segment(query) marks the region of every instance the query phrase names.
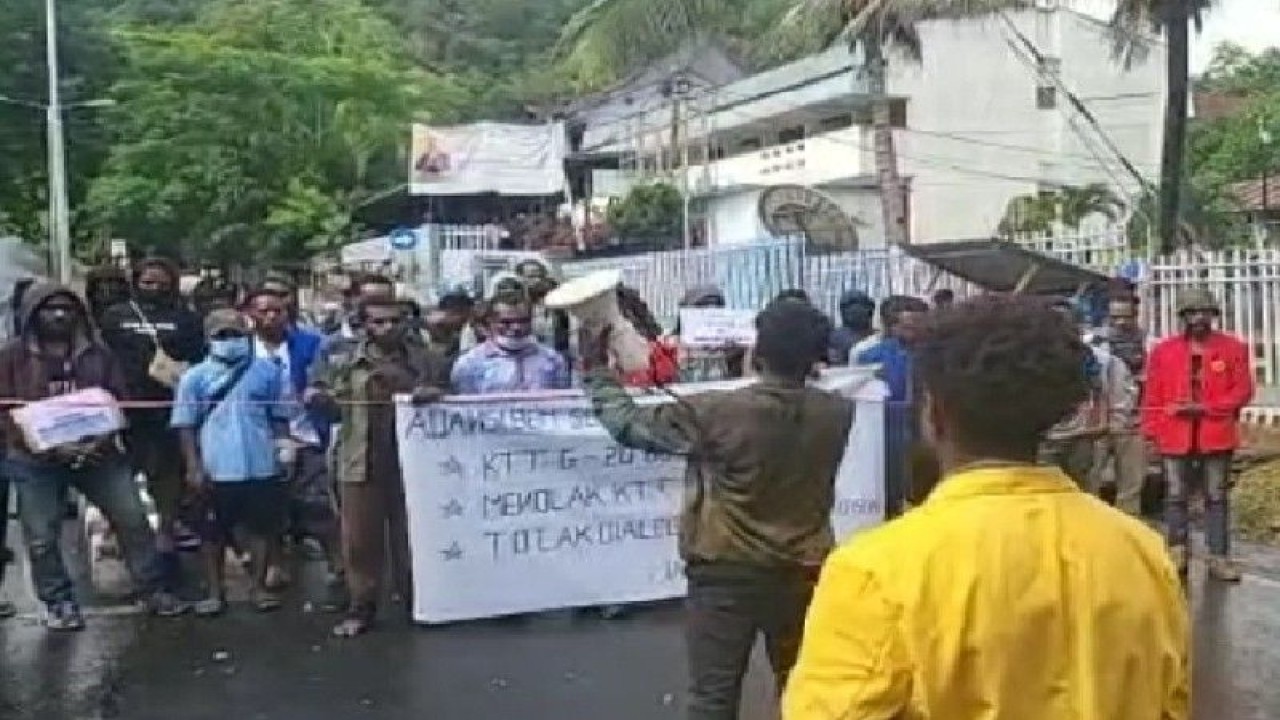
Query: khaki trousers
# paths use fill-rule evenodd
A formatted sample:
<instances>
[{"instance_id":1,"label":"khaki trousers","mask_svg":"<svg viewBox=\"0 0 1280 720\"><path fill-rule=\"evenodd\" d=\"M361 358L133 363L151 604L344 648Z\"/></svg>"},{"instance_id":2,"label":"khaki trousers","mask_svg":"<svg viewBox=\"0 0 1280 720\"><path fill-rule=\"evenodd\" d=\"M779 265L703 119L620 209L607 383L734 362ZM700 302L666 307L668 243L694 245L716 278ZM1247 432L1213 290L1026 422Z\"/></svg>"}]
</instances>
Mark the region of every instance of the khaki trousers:
<instances>
[{"instance_id":1,"label":"khaki trousers","mask_svg":"<svg viewBox=\"0 0 1280 720\"><path fill-rule=\"evenodd\" d=\"M1094 465L1090 472L1089 491L1097 494L1103 485L1114 482L1116 488L1116 507L1135 517L1141 515L1141 498L1147 470L1147 445L1139 432L1129 430L1110 433L1097 441Z\"/></svg>"},{"instance_id":2,"label":"khaki trousers","mask_svg":"<svg viewBox=\"0 0 1280 720\"><path fill-rule=\"evenodd\" d=\"M371 473L366 481L358 483L343 483L341 487L341 545L352 607L377 605L381 595L380 589L389 558L393 590L411 604L411 582L407 520L402 478L399 473Z\"/></svg>"}]
</instances>

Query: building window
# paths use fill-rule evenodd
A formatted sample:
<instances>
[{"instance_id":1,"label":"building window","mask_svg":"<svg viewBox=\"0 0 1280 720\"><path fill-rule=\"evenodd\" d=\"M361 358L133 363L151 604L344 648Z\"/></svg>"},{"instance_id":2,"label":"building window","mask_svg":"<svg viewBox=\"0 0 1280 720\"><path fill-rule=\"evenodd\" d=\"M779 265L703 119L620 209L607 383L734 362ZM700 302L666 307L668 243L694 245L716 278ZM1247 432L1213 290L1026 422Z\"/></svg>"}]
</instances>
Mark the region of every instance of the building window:
<instances>
[{"instance_id":1,"label":"building window","mask_svg":"<svg viewBox=\"0 0 1280 720\"><path fill-rule=\"evenodd\" d=\"M890 126L897 128L903 128L907 127L907 103L905 99L890 99Z\"/></svg>"},{"instance_id":2,"label":"building window","mask_svg":"<svg viewBox=\"0 0 1280 720\"><path fill-rule=\"evenodd\" d=\"M778 140L780 144L786 144L805 139L805 127L802 125L785 129L779 132Z\"/></svg>"},{"instance_id":3,"label":"building window","mask_svg":"<svg viewBox=\"0 0 1280 720\"><path fill-rule=\"evenodd\" d=\"M825 118L820 121L820 127L822 132L829 132L838 130L849 127L853 124L853 118L852 114L844 114Z\"/></svg>"},{"instance_id":4,"label":"building window","mask_svg":"<svg viewBox=\"0 0 1280 720\"><path fill-rule=\"evenodd\" d=\"M1037 62L1038 78L1036 92L1036 105L1039 110L1051 110L1057 108L1057 91L1056 82L1061 70L1061 59L1052 57L1040 57Z\"/></svg>"},{"instance_id":5,"label":"building window","mask_svg":"<svg viewBox=\"0 0 1280 720\"><path fill-rule=\"evenodd\" d=\"M1039 110L1051 110L1057 108L1057 90L1054 86L1041 84L1036 89L1036 105Z\"/></svg>"}]
</instances>

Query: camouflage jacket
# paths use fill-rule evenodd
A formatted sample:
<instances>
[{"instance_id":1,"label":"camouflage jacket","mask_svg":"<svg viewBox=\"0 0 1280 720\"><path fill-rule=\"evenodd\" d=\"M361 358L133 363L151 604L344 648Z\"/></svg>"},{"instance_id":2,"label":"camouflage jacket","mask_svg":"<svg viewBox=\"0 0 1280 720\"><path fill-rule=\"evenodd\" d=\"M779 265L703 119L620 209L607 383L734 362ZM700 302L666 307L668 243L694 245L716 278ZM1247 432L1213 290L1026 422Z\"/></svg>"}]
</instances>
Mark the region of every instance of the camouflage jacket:
<instances>
[{"instance_id":1,"label":"camouflage jacket","mask_svg":"<svg viewBox=\"0 0 1280 720\"><path fill-rule=\"evenodd\" d=\"M585 384L598 419L618 443L642 450L687 456L685 499L680 525L681 558L690 563L728 563L770 567L819 566L834 543L830 523L837 470L842 459L853 420L853 401L806 385L765 380L731 391L708 391L669 402L639 405L609 371L588 372Z\"/></svg>"}]
</instances>

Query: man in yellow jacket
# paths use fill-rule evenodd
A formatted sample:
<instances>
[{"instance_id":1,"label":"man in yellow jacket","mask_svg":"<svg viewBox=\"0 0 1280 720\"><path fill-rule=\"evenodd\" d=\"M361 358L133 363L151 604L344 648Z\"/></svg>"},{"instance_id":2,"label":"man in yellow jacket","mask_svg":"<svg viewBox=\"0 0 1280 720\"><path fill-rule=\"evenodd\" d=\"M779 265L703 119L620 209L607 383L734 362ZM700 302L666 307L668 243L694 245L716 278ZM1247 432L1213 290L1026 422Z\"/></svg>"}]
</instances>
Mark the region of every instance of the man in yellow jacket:
<instances>
[{"instance_id":1,"label":"man in yellow jacket","mask_svg":"<svg viewBox=\"0 0 1280 720\"><path fill-rule=\"evenodd\" d=\"M897 520L858 537L829 557L807 617L803 645L784 698L784 720L1183 720L1189 716L1189 621L1181 587L1160 537L1137 521L1083 492L1060 470L1035 464L1037 445L1044 432L1072 411L1086 396L1086 349L1074 329L1035 298L982 297L935 317L916 350L915 373L922 389L922 432L937 454L943 478L921 505Z\"/></svg>"}]
</instances>

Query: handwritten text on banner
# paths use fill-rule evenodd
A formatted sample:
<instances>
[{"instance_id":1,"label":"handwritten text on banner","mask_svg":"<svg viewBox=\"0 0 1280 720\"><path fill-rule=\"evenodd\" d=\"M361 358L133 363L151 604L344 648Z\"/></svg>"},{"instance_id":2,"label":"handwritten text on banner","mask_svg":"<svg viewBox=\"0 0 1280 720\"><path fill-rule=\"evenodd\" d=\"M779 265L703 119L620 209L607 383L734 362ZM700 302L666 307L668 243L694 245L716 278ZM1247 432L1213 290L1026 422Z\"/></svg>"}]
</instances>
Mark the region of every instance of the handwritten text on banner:
<instances>
[{"instance_id":1,"label":"handwritten text on banner","mask_svg":"<svg viewBox=\"0 0 1280 720\"><path fill-rule=\"evenodd\" d=\"M564 608L655 600L681 596L686 588L676 550L677 520L683 496L684 460L635 450L614 443L593 416L586 398L573 393L544 397L467 398L422 408L399 406L398 429L410 528L416 621L438 623ZM824 380L834 388L858 398L857 418L838 478L833 523L839 537L881 521L883 504L883 419L880 384L861 371L843 371ZM676 392L690 393L727 387L721 383L678 386ZM665 402L660 396L648 396L646 402Z\"/></svg>"}]
</instances>

